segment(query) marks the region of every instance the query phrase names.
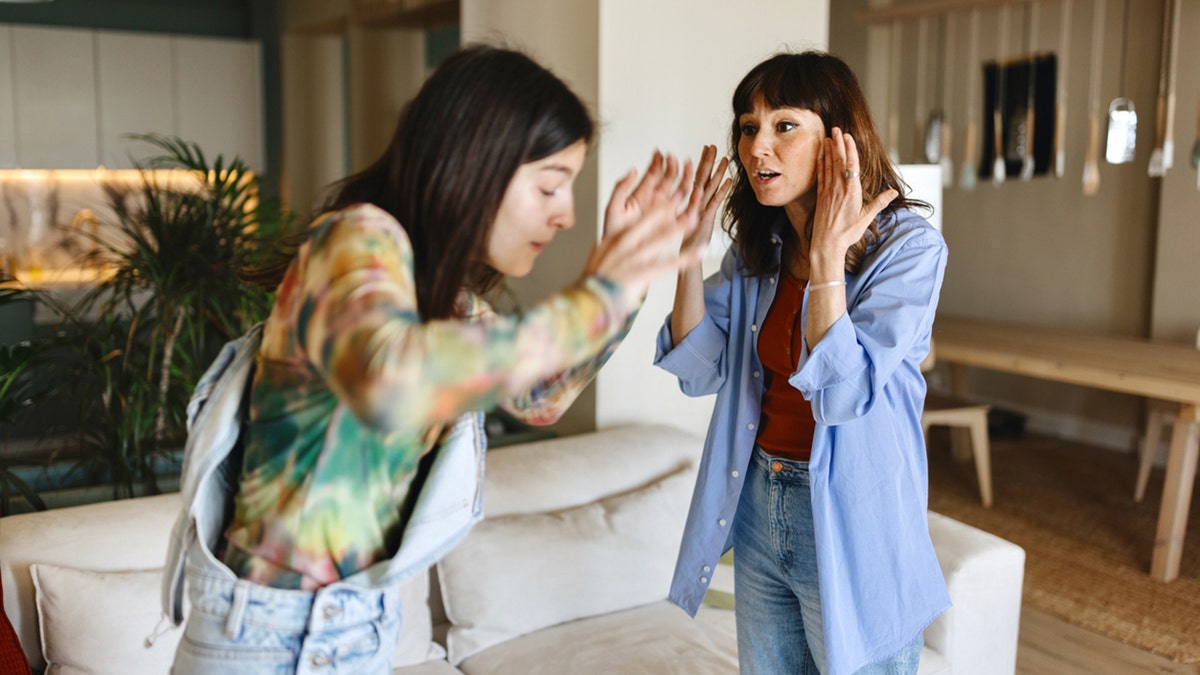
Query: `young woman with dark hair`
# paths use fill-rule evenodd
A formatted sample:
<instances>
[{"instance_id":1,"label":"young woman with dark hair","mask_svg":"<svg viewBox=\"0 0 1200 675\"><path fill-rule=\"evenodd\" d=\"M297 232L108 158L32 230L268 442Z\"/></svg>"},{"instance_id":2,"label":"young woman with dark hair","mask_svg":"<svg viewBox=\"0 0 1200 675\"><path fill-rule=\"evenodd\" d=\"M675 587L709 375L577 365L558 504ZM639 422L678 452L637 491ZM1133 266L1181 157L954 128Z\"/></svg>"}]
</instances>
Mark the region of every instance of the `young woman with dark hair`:
<instances>
[{"instance_id":1,"label":"young woman with dark hair","mask_svg":"<svg viewBox=\"0 0 1200 675\"><path fill-rule=\"evenodd\" d=\"M577 282L515 316L495 315L480 298L503 276L525 276L556 233L575 224L573 189L595 127L586 108L563 82L524 54L476 45L453 54L433 73L401 115L394 139L376 163L343 181L286 265L278 266L276 302L262 329L247 394L240 463L230 454L228 487L185 468L185 482L200 481L182 526L191 610L175 663L175 673L285 673L321 665L337 672L386 673L402 622L398 582L421 572L457 542L479 517L483 456L482 411L497 405L529 423L551 423L564 411L623 339L652 279L700 257L699 249L678 250L698 221L697 208L683 208L693 171L657 154L640 182L632 171L617 184L604 214L604 230ZM204 419L205 434L239 433L239 427L216 430Z\"/></svg>"},{"instance_id":2,"label":"young woman with dark hair","mask_svg":"<svg viewBox=\"0 0 1200 675\"><path fill-rule=\"evenodd\" d=\"M940 234L910 209L924 204L901 196L905 188L887 157L854 74L838 57L812 51L778 54L757 65L743 79L733 95L732 181L723 181L728 159L714 167L716 147L705 147L695 181L704 198L697 240L708 241L720 203L728 191L725 226L733 242L718 272L705 280L697 263L680 270L674 308L659 334L656 364L676 375L687 395L717 394L700 471L670 597L694 614L721 555L733 547L739 659L742 673L916 673L924 627L950 604L927 528L927 468L920 418L926 387L918 366L927 353L947 252Z\"/></svg>"}]
</instances>

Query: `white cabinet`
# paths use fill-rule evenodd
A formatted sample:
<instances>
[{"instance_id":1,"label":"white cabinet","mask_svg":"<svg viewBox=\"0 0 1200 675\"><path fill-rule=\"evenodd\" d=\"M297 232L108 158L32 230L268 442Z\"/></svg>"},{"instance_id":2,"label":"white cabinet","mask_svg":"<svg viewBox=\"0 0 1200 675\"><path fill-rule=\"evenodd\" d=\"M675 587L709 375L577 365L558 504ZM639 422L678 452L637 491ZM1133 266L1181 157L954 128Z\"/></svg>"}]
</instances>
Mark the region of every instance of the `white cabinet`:
<instances>
[{"instance_id":1,"label":"white cabinet","mask_svg":"<svg viewBox=\"0 0 1200 675\"><path fill-rule=\"evenodd\" d=\"M26 169L94 168L98 162L94 51L94 31L86 30L17 26L11 26L14 107L18 165Z\"/></svg>"},{"instance_id":2,"label":"white cabinet","mask_svg":"<svg viewBox=\"0 0 1200 675\"><path fill-rule=\"evenodd\" d=\"M256 171L266 172L269 168L264 166L262 148L261 58L259 44L243 40L175 37L177 135L185 140L197 142L210 162L220 153L228 160L237 155Z\"/></svg>"},{"instance_id":3,"label":"white cabinet","mask_svg":"<svg viewBox=\"0 0 1200 675\"><path fill-rule=\"evenodd\" d=\"M0 25L0 168L51 169L131 168L134 160L161 153L157 148L127 139L128 134L160 133L198 144L210 161L220 153L228 159L238 155L255 171L264 172L261 51L258 41L12 25Z\"/></svg>"},{"instance_id":4,"label":"white cabinet","mask_svg":"<svg viewBox=\"0 0 1200 675\"><path fill-rule=\"evenodd\" d=\"M17 168L16 143L16 133L14 123L14 103L12 83L12 72L11 68L0 68L0 170L7 169ZM3 62L7 63L11 50L11 31L8 26L0 25L0 55L4 56Z\"/></svg>"},{"instance_id":5,"label":"white cabinet","mask_svg":"<svg viewBox=\"0 0 1200 675\"><path fill-rule=\"evenodd\" d=\"M112 32L97 32L96 69L98 77L99 162L109 169L126 169L134 167L134 160L145 159L147 154L158 154L153 147L126 138L131 134L157 133L171 135L175 133L176 125L173 101L172 37Z\"/></svg>"}]
</instances>

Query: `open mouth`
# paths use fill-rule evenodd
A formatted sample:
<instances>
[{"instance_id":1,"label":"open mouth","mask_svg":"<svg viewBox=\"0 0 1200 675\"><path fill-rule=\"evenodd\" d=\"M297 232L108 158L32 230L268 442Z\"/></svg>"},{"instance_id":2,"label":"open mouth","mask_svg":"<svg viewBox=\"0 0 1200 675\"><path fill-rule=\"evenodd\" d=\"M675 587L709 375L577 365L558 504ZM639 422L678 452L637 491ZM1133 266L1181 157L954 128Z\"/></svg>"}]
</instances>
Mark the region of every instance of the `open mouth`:
<instances>
[{"instance_id":1,"label":"open mouth","mask_svg":"<svg viewBox=\"0 0 1200 675\"><path fill-rule=\"evenodd\" d=\"M755 174L758 179L763 180L767 180L776 177L780 175L779 173L767 170L758 170Z\"/></svg>"}]
</instances>

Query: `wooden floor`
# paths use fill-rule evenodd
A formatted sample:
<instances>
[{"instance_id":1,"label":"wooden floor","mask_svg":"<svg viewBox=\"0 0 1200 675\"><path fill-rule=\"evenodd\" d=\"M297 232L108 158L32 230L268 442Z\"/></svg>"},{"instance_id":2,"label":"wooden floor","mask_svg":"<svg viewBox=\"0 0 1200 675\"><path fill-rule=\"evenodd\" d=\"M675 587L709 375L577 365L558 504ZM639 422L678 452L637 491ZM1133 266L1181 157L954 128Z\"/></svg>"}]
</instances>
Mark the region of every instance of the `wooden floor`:
<instances>
[{"instance_id":1,"label":"wooden floor","mask_svg":"<svg viewBox=\"0 0 1200 675\"><path fill-rule=\"evenodd\" d=\"M1022 675L1140 675L1147 674L1200 675L1200 664L1178 664L1111 639L1064 622L1056 617L1034 609L1024 608L1022 612L1017 660L1017 674Z\"/></svg>"}]
</instances>

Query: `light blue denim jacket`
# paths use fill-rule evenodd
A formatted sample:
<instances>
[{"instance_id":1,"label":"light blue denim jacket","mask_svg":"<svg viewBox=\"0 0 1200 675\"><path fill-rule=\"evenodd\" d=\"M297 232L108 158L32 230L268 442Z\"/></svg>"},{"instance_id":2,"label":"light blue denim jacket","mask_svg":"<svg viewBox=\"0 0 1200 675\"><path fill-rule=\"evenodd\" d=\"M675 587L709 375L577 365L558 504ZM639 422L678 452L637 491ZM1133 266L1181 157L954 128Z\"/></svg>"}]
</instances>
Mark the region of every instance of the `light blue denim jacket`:
<instances>
[{"instance_id":1,"label":"light blue denim jacket","mask_svg":"<svg viewBox=\"0 0 1200 675\"><path fill-rule=\"evenodd\" d=\"M240 467L225 461L235 447L246 408L246 392L261 338L261 325L257 325L244 336L227 344L200 380L187 407L188 434L181 477L182 510L173 528L163 579L162 600L164 613L177 626L183 621L183 587L188 555L192 564L215 568L216 573L234 575L212 555L218 548L231 495ZM337 582L355 587L377 589L392 586L429 567L466 536L472 526L482 518L482 492L485 443L482 412L463 414L440 446L402 536L401 544L395 556Z\"/></svg>"},{"instance_id":2,"label":"light blue denim jacket","mask_svg":"<svg viewBox=\"0 0 1200 675\"><path fill-rule=\"evenodd\" d=\"M880 239L869 249L858 274L846 274L848 309L811 352L805 347L790 381L811 403L817 423L810 462L814 524L829 673L841 675L890 656L909 643L951 603L927 529L927 464L920 419L926 387L918 366L927 353L948 251L940 234L922 218L905 209L879 219ZM669 599L694 616L703 598L719 558L730 547L732 524L755 439L764 384L756 346L758 333L773 299L778 277L744 277L737 257L731 249L718 272L705 281L706 317L676 346L672 346L669 315L658 336L655 364L678 376L683 393L693 396L717 395ZM805 291L801 321L806 321L809 294ZM782 244L777 230L774 239L777 261Z\"/></svg>"}]
</instances>

